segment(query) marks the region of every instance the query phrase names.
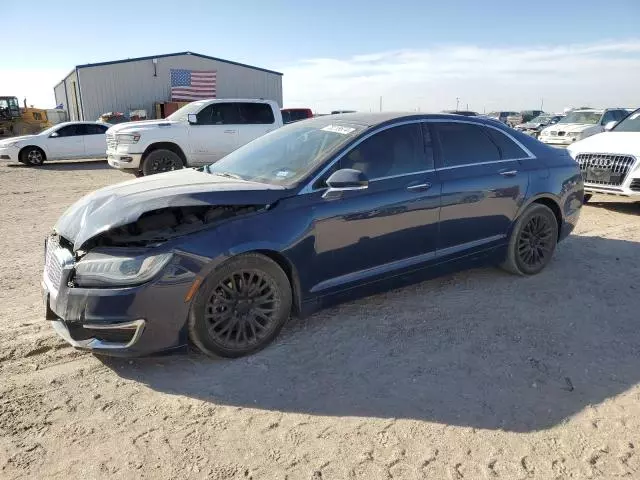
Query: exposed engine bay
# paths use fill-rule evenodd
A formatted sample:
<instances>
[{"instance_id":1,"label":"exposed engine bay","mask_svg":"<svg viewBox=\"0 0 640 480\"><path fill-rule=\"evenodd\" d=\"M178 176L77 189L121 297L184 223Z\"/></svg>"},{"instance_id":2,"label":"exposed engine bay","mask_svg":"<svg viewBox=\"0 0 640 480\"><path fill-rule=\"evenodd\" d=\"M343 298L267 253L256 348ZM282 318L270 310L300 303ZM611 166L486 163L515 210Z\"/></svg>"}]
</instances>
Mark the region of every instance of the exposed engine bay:
<instances>
[{"instance_id":1,"label":"exposed engine bay","mask_svg":"<svg viewBox=\"0 0 640 480\"><path fill-rule=\"evenodd\" d=\"M82 249L86 251L99 246L110 247L119 247L128 246L135 247L148 246L165 241L171 238L192 233L222 221L241 215L253 213L268 207L264 206L245 205L241 206L207 206L170 207L146 212L136 221L107 231L95 237Z\"/></svg>"}]
</instances>

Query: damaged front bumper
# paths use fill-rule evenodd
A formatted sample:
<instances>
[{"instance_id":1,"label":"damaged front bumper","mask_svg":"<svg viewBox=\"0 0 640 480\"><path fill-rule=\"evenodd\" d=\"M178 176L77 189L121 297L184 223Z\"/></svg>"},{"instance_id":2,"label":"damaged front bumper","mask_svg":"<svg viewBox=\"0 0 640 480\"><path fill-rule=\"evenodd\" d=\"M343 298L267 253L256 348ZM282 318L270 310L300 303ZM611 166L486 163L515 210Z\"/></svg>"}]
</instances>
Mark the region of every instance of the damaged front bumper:
<instances>
[{"instance_id":1,"label":"damaged front bumper","mask_svg":"<svg viewBox=\"0 0 640 480\"><path fill-rule=\"evenodd\" d=\"M53 319L52 325L56 333L66 341L76 348L95 350L122 350L127 349L135 345L141 337L145 324L145 320L141 319L130 322L110 324L81 324L77 326L84 330L85 335L91 335L87 338L74 338L69 327L64 321Z\"/></svg>"},{"instance_id":2,"label":"damaged front bumper","mask_svg":"<svg viewBox=\"0 0 640 480\"><path fill-rule=\"evenodd\" d=\"M193 263L193 258L186 259L179 255L152 281L137 286L121 288L81 288L73 285L72 279L74 266L71 254L66 255L63 247L55 247L55 252L47 252L47 257L56 254L63 259L56 262L47 258L42 283L43 297L46 315L57 334L74 347L113 356L142 356L181 347L187 344L188 338L185 328L191 302L185 301L190 288L198 277L194 271L200 269L200 262Z\"/></svg>"}]
</instances>

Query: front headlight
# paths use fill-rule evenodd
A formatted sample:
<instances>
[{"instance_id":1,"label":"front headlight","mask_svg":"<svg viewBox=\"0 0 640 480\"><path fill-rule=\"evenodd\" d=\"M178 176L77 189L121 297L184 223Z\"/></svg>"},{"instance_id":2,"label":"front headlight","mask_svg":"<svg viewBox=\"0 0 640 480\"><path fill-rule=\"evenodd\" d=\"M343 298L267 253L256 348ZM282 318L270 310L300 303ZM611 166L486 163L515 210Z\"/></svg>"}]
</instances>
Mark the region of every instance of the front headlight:
<instances>
[{"instance_id":1,"label":"front headlight","mask_svg":"<svg viewBox=\"0 0 640 480\"><path fill-rule=\"evenodd\" d=\"M572 139L575 140L580 138L581 132L569 132L568 134L567 132L567 137Z\"/></svg>"},{"instance_id":2,"label":"front headlight","mask_svg":"<svg viewBox=\"0 0 640 480\"><path fill-rule=\"evenodd\" d=\"M133 133L131 134L118 134L116 135L116 139L118 144L134 144L138 142L141 136L139 133Z\"/></svg>"},{"instance_id":3,"label":"front headlight","mask_svg":"<svg viewBox=\"0 0 640 480\"><path fill-rule=\"evenodd\" d=\"M13 141L15 142L11 142L5 143L2 145L0 146L7 147L16 147L21 142L17 141Z\"/></svg>"},{"instance_id":4,"label":"front headlight","mask_svg":"<svg viewBox=\"0 0 640 480\"><path fill-rule=\"evenodd\" d=\"M75 267L75 282L81 287L105 287L128 286L140 284L152 279L170 261L172 253L164 253L151 255L137 251L126 253L119 251L105 252L96 252L87 254Z\"/></svg>"}]
</instances>

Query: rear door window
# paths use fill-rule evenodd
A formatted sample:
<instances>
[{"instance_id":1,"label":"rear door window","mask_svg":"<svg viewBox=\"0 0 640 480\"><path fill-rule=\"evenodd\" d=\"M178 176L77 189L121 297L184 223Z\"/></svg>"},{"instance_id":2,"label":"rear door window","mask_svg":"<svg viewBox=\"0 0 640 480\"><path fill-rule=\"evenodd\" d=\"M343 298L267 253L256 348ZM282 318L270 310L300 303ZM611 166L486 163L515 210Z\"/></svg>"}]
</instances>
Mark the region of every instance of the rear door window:
<instances>
[{"instance_id":1,"label":"rear door window","mask_svg":"<svg viewBox=\"0 0 640 480\"><path fill-rule=\"evenodd\" d=\"M242 124L272 124L276 121L271 107L269 104L261 103L239 103L238 106L239 110L240 122Z\"/></svg>"},{"instance_id":2,"label":"rear door window","mask_svg":"<svg viewBox=\"0 0 640 480\"><path fill-rule=\"evenodd\" d=\"M239 116L238 107L236 103L227 102L223 103L214 103L202 109L197 115L198 125L229 125L242 123Z\"/></svg>"},{"instance_id":3,"label":"rear door window","mask_svg":"<svg viewBox=\"0 0 640 480\"><path fill-rule=\"evenodd\" d=\"M85 125L86 129L86 133L84 134L91 135L104 134L106 131L108 127L107 127L100 125L92 125L88 124L90 125Z\"/></svg>"},{"instance_id":4,"label":"rear door window","mask_svg":"<svg viewBox=\"0 0 640 480\"><path fill-rule=\"evenodd\" d=\"M485 127L485 130L493 142L498 146L503 160L528 158L529 156L521 147L503 133L495 129L489 127Z\"/></svg>"},{"instance_id":5,"label":"rear door window","mask_svg":"<svg viewBox=\"0 0 640 480\"><path fill-rule=\"evenodd\" d=\"M483 126L472 124L448 122L437 122L433 124L437 133L442 153L444 167L451 167L497 161L502 159L499 149L484 130Z\"/></svg>"}]
</instances>

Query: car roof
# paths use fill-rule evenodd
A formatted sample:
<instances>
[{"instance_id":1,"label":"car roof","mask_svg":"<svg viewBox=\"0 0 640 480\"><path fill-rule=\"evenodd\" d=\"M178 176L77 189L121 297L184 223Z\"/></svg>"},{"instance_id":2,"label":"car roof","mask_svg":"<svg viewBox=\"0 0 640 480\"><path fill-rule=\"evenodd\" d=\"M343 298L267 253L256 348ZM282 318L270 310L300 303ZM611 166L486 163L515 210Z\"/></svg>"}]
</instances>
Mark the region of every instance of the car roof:
<instances>
[{"instance_id":1,"label":"car roof","mask_svg":"<svg viewBox=\"0 0 640 480\"><path fill-rule=\"evenodd\" d=\"M426 120L452 120L481 123L489 125L503 125L499 122L482 116L465 116L453 114L441 114L437 113L429 114L417 114L414 112L389 112L369 113L359 112L357 113L335 114L336 115L317 117L317 120L322 119L323 122L330 121L338 121L348 123L356 124L367 127L372 127L381 124L395 121ZM311 119L307 121L313 121L316 119Z\"/></svg>"},{"instance_id":2,"label":"car roof","mask_svg":"<svg viewBox=\"0 0 640 480\"><path fill-rule=\"evenodd\" d=\"M602 113L606 110L604 109L574 109L576 110L572 110L569 112L567 113L580 112L585 112Z\"/></svg>"},{"instance_id":3,"label":"car roof","mask_svg":"<svg viewBox=\"0 0 640 480\"><path fill-rule=\"evenodd\" d=\"M96 125L94 124L103 125L109 125L103 122L91 121L68 121L66 122L62 122L55 125L56 126L79 125L77 124L89 124Z\"/></svg>"}]
</instances>

